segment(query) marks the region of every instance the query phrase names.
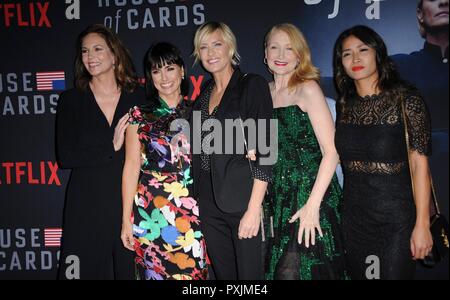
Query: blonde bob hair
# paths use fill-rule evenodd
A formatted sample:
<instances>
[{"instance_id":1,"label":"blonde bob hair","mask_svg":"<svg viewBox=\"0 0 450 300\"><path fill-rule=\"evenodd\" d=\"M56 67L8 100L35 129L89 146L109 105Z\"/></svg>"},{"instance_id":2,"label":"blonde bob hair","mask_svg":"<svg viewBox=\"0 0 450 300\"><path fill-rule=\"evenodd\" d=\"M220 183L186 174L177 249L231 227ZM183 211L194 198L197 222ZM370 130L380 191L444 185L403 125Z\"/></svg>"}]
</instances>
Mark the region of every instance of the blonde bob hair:
<instances>
[{"instance_id":1,"label":"blonde bob hair","mask_svg":"<svg viewBox=\"0 0 450 300\"><path fill-rule=\"evenodd\" d=\"M223 23L219 22L208 22L199 27L196 32L194 39L194 51L193 55L196 63L200 60L200 49L202 41L208 36L213 33L217 31L221 33L225 43L227 44L230 50L230 57L232 65L235 66L239 65L240 61L240 56L237 49L237 41L235 36L229 26Z\"/></svg>"}]
</instances>

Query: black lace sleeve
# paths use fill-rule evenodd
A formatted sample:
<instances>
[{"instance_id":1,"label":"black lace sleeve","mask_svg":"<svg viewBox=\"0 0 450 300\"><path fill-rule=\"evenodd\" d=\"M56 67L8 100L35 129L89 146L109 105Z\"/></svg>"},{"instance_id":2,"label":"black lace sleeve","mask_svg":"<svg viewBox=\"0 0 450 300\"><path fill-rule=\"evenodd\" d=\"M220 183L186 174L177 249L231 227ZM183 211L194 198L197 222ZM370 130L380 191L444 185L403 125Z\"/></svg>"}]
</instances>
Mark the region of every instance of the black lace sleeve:
<instances>
[{"instance_id":1,"label":"black lace sleeve","mask_svg":"<svg viewBox=\"0 0 450 300\"><path fill-rule=\"evenodd\" d=\"M430 156L432 152L431 143L431 122L428 110L421 96L415 95L410 95L406 100L406 118L408 129L410 149L418 152L423 155Z\"/></svg>"}]
</instances>

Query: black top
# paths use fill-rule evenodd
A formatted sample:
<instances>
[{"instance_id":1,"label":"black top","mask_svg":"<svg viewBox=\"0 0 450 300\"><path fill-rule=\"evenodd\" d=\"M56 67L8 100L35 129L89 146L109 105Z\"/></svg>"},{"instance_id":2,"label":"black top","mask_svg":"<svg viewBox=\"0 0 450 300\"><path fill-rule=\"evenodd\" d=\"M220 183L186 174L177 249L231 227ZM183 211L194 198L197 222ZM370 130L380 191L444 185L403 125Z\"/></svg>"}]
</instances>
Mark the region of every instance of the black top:
<instances>
[{"instance_id":1,"label":"black top","mask_svg":"<svg viewBox=\"0 0 450 300\"><path fill-rule=\"evenodd\" d=\"M448 108L449 98L449 87L448 89L449 78L448 47L443 56L440 47L426 42L423 49L412 53L408 55L403 54L397 55L392 57L403 79L407 80L420 90L430 111L432 124L433 129L443 129L448 128L449 106Z\"/></svg>"},{"instance_id":2,"label":"black top","mask_svg":"<svg viewBox=\"0 0 450 300\"><path fill-rule=\"evenodd\" d=\"M111 127L97 103L91 89L86 92L75 89L71 89L61 94L58 104L57 111L57 123L56 138L58 162L62 168L70 169L84 167L89 167L98 166L115 162L122 162L124 159L124 146L120 151L115 152L113 142L114 130L118 122L133 106L143 104L145 100L145 95L143 90L139 89L133 93L127 93L123 92L119 99Z\"/></svg>"},{"instance_id":3,"label":"black top","mask_svg":"<svg viewBox=\"0 0 450 300\"><path fill-rule=\"evenodd\" d=\"M219 106L216 106L210 115L209 111L209 107L210 99L214 85L212 81L209 81L200 98L201 119L203 126L212 125L214 120L217 120L216 116ZM211 172L210 155L206 153L211 150L209 146L211 142L211 134L210 136L211 131L202 131L202 135L203 145L202 152L200 156L201 160L201 167L203 171Z\"/></svg>"},{"instance_id":4,"label":"black top","mask_svg":"<svg viewBox=\"0 0 450 300\"><path fill-rule=\"evenodd\" d=\"M336 144L340 151L340 157L347 171L352 171L377 174L394 174L400 171L400 166L405 167L408 160L405 138L401 105L380 95L357 97L348 101L338 112ZM431 128L428 112L420 95L411 94L406 99L406 110L410 148L424 155L431 156Z\"/></svg>"},{"instance_id":5,"label":"black top","mask_svg":"<svg viewBox=\"0 0 450 300\"><path fill-rule=\"evenodd\" d=\"M194 105L193 112L200 113L202 121L214 119L220 122L222 126L222 142L223 148L221 153L225 153L226 147L225 120L237 120L241 118L244 123L249 119L266 121L265 133L267 145L270 140L270 121L272 117L273 106L268 83L263 77L252 74L245 75L236 67L222 99L213 116L209 116L208 110L211 91L215 84L213 80L207 82L201 95ZM239 203L239 197L232 197L228 193L239 193L244 194L251 193L254 178L269 182L272 175L272 166L261 164L261 158L270 156L261 154L258 150L258 138L255 145L249 145L249 149L257 149L257 160L252 166L252 174L245 153L239 154L234 146L234 154L212 154L207 158L194 152L193 161L194 183L195 195L198 195L198 183L203 160L203 169L210 169L212 177L216 202L223 211L229 212L244 211L249 203ZM200 120L191 120L194 139L196 131L200 130L193 125ZM239 132L235 132L233 139L235 143L243 134ZM246 130L246 141L251 142Z\"/></svg>"}]
</instances>

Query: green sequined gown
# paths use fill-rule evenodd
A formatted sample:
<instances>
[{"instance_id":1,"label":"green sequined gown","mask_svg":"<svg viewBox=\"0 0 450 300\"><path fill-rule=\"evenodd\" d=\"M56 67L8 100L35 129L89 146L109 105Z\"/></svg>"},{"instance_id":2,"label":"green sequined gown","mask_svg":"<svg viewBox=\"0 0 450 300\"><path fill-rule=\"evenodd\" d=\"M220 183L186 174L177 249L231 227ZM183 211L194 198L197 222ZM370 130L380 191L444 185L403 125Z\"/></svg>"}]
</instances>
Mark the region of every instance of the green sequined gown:
<instances>
[{"instance_id":1,"label":"green sequined gown","mask_svg":"<svg viewBox=\"0 0 450 300\"><path fill-rule=\"evenodd\" d=\"M266 221L268 216L272 216L273 222L265 222L267 226L265 233L267 237L266 260L266 280L333 280L346 279L345 266L340 229L340 215L342 192L335 175L324 197L320 211L320 222L323 234L323 239L316 233L316 245L306 248L303 242L300 246L297 241L299 221L289 225L289 220L299 209L305 205L313 188L322 158L320 148L307 113L303 112L298 105L274 109L274 118L278 120L279 151L278 160L273 170L273 182L269 190L269 196L264 206Z\"/></svg>"}]
</instances>

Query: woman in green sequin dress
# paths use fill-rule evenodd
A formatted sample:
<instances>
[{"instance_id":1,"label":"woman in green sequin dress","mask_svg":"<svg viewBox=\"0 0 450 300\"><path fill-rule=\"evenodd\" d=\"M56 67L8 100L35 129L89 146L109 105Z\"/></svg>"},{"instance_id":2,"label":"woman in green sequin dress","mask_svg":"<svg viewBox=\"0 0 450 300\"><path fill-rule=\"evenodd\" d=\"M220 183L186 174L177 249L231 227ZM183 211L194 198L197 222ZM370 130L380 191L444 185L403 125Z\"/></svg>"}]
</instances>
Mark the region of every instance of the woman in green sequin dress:
<instances>
[{"instance_id":1,"label":"woman in green sequin dress","mask_svg":"<svg viewBox=\"0 0 450 300\"><path fill-rule=\"evenodd\" d=\"M271 85L274 107L274 118L278 119L279 152L278 161L273 170L273 183L270 190L270 196L265 205L265 213L272 216L271 226L265 231L268 236L266 259L266 279L309 280L337 280L346 278L344 258L340 232L340 212L342 192L335 175L335 171L339 160L334 144L334 124L324 96L318 84L319 72L312 64L309 48L302 34L294 25L283 24L274 27L266 37L266 56L268 67L274 75L275 80Z\"/></svg>"}]
</instances>

